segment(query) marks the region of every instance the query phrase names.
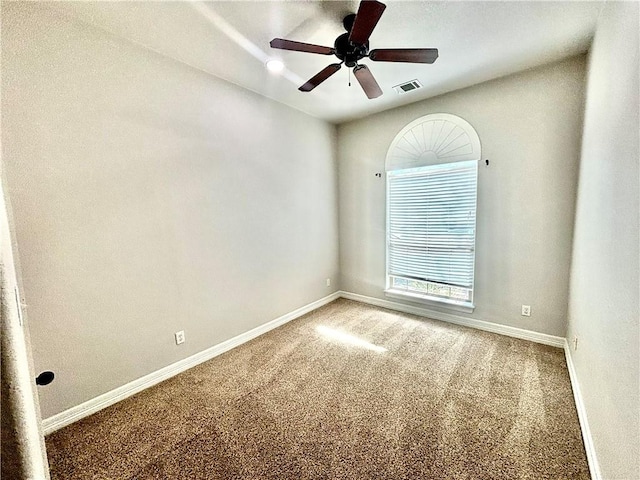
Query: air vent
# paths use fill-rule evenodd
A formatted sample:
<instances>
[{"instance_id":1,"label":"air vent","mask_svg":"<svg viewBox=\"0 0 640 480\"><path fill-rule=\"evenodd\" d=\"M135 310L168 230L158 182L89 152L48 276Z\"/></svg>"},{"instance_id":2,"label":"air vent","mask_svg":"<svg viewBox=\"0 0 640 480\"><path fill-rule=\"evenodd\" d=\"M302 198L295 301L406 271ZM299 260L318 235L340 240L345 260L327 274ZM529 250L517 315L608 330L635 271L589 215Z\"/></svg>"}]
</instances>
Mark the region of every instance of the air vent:
<instances>
[{"instance_id":1,"label":"air vent","mask_svg":"<svg viewBox=\"0 0 640 480\"><path fill-rule=\"evenodd\" d=\"M417 89L422 88L422 84L416 79L393 87L395 91L399 94L403 94Z\"/></svg>"}]
</instances>

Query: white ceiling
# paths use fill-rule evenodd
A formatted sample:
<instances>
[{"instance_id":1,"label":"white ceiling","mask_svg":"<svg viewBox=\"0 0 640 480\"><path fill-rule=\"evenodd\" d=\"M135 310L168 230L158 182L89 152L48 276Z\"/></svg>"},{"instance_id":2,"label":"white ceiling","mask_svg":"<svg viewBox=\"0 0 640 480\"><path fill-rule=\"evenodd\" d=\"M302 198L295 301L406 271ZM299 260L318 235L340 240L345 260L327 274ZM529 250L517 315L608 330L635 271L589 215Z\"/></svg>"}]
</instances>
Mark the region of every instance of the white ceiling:
<instances>
[{"instance_id":1,"label":"white ceiling","mask_svg":"<svg viewBox=\"0 0 640 480\"><path fill-rule=\"evenodd\" d=\"M370 48L438 48L440 57L433 65L373 62L366 59L360 62L368 65L383 90L381 97L369 101L351 74L352 86L348 87L348 69L344 68L310 93L298 92L297 87L328 65L336 61L336 57L271 49L268 42L276 37L333 47L334 39L343 32L342 17L357 10L358 1L299 1L129 2L50 2L46 7L79 19L158 52L317 117L336 123L354 119L587 51L603 1L565 2L526 1L506 2L482 1L462 2L402 1L386 0L387 7L370 40ZM400 95L393 90L393 86L417 78L425 88ZM270 58L280 58L285 62L286 72L279 76L268 72L263 64Z\"/></svg>"}]
</instances>

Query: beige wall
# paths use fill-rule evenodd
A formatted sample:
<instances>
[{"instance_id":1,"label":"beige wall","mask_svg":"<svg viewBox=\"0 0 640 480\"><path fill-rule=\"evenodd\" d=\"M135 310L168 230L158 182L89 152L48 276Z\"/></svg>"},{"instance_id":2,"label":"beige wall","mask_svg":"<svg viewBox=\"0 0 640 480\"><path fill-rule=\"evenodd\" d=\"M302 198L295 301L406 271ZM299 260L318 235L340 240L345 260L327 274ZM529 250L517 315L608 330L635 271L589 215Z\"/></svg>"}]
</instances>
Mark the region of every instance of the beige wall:
<instances>
[{"instance_id":1,"label":"beige wall","mask_svg":"<svg viewBox=\"0 0 640 480\"><path fill-rule=\"evenodd\" d=\"M39 388L43 417L50 416L205 349L332 293L338 286L336 143L335 127L230 84L86 26L50 16L42 5L3 3L2 123L4 172L14 216L23 287L30 323L36 371L53 370L57 379L49 386ZM186 331L186 344L176 347L173 334L180 329ZM333 278L332 287L326 288L326 278Z\"/></svg>"},{"instance_id":2,"label":"beige wall","mask_svg":"<svg viewBox=\"0 0 640 480\"><path fill-rule=\"evenodd\" d=\"M473 314L456 314L558 336L565 335L568 282L584 91L585 57L579 57L486 83L342 125L338 129L339 156L341 285L343 290L384 299L385 275L385 179L373 176L377 172L384 172L386 151L398 132L411 121L429 113L447 113L457 115L471 123L478 133L482 146L482 158L490 160L490 166L479 165L475 297L476 308ZM532 313L530 318L520 316L521 304L531 305Z\"/></svg>"},{"instance_id":3,"label":"beige wall","mask_svg":"<svg viewBox=\"0 0 640 480\"><path fill-rule=\"evenodd\" d=\"M639 138L639 68L640 64L638 35L639 15L637 3L608 2L600 18L590 55L583 140L578 195L570 294L568 340L578 337L578 349L571 352L602 476L606 479L640 479L640 367L639 249L640 245Z\"/></svg>"},{"instance_id":4,"label":"beige wall","mask_svg":"<svg viewBox=\"0 0 640 480\"><path fill-rule=\"evenodd\" d=\"M638 148L637 5L610 3L604 11L591 55L575 235L573 231L584 100L585 57L577 57L355 121L336 128L230 84L87 27L49 15L39 4L3 3L2 136L3 171L13 212L36 370L52 369L58 374L53 385L38 389L45 418L202 350L327 295L338 288L383 299L385 248L385 181L373 175L384 170L385 152L396 134L409 122L428 113L453 113L469 121L478 132L489 167L480 166L476 274L476 310L470 317L564 337L569 296L569 338L579 337L579 347L573 356L604 478L638 477ZM175 330L186 331L187 342L178 348L172 340ZM532 305L532 317L520 317L522 303Z\"/></svg>"}]
</instances>

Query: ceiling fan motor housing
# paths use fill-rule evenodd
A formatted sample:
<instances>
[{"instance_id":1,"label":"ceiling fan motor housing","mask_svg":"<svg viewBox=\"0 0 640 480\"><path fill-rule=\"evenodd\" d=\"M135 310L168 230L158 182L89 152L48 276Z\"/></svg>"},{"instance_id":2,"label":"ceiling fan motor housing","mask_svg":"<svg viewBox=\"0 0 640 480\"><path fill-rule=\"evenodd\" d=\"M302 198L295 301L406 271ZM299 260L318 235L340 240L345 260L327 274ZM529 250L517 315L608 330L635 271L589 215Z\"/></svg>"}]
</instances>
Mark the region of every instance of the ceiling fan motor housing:
<instances>
[{"instance_id":1,"label":"ceiling fan motor housing","mask_svg":"<svg viewBox=\"0 0 640 480\"><path fill-rule=\"evenodd\" d=\"M433 63L438 57L438 49L375 49L369 52L369 38L385 10L386 6L378 0L362 0L358 8L358 13L345 16L342 23L347 32L337 37L334 43L334 48L279 38L274 39L269 43L272 48L325 55L334 55L342 62L330 64L297 89L301 91L309 92L340 70L343 63L349 68L353 68L354 74L368 98L377 98L383 93L370 70L365 65L357 64L360 59L367 57L373 61L420 63Z\"/></svg>"},{"instance_id":2,"label":"ceiling fan motor housing","mask_svg":"<svg viewBox=\"0 0 640 480\"><path fill-rule=\"evenodd\" d=\"M341 60L345 62L348 67L352 67L356 65L357 61L367 56L369 48L369 41L362 45L354 44L349 41L349 33L345 33L337 37L334 44L335 55Z\"/></svg>"}]
</instances>

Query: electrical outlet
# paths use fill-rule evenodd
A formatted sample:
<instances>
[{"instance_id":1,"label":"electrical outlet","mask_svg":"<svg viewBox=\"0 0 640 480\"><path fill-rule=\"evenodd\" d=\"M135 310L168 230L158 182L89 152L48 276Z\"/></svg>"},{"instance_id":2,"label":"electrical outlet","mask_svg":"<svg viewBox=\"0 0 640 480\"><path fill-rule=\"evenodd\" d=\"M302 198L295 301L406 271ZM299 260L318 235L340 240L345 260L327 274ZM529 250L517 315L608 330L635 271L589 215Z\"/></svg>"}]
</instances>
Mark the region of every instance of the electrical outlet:
<instances>
[{"instance_id":1,"label":"electrical outlet","mask_svg":"<svg viewBox=\"0 0 640 480\"><path fill-rule=\"evenodd\" d=\"M574 351L576 351L578 347L578 337L576 336L574 336L573 341L573 347Z\"/></svg>"},{"instance_id":2,"label":"electrical outlet","mask_svg":"<svg viewBox=\"0 0 640 480\"><path fill-rule=\"evenodd\" d=\"M521 310L521 315L524 316L531 316L531 307L528 305L522 305Z\"/></svg>"},{"instance_id":3,"label":"electrical outlet","mask_svg":"<svg viewBox=\"0 0 640 480\"><path fill-rule=\"evenodd\" d=\"M179 345L184 343L185 341L185 335L184 331L180 331L175 333L175 339L176 345Z\"/></svg>"},{"instance_id":4,"label":"electrical outlet","mask_svg":"<svg viewBox=\"0 0 640 480\"><path fill-rule=\"evenodd\" d=\"M328 288L331 284L331 280L332 279L328 278L326 280L326 285Z\"/></svg>"}]
</instances>

